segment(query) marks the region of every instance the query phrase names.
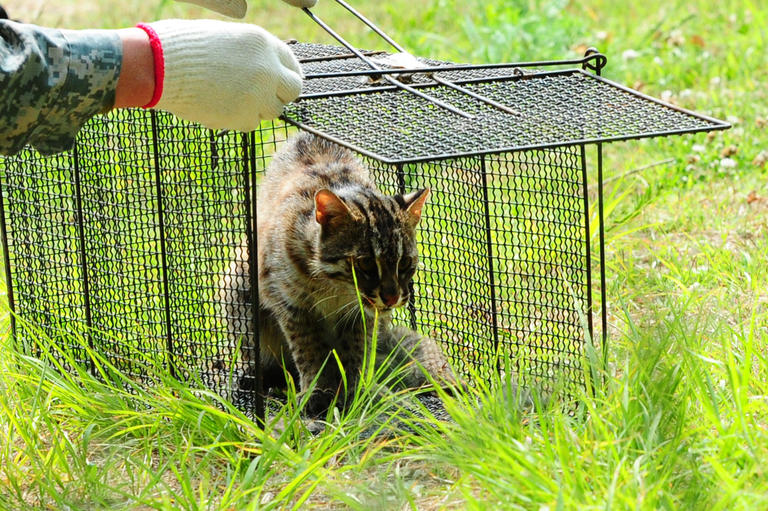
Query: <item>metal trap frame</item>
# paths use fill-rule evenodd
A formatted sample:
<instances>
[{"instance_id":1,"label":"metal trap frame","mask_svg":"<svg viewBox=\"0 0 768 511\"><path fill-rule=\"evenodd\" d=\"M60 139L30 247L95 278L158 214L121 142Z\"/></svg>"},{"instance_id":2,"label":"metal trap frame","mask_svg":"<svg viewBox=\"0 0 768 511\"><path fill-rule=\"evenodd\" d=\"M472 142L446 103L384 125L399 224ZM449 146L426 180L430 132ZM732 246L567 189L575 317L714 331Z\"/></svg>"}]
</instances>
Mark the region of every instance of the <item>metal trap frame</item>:
<instances>
[{"instance_id":1,"label":"metal trap frame","mask_svg":"<svg viewBox=\"0 0 768 511\"><path fill-rule=\"evenodd\" d=\"M580 59L483 65L465 65L419 58L420 66L404 69L388 61L390 53L355 50L307 9L307 14L326 28L343 46L291 43L307 77L301 97L287 108L282 118L250 133L214 132L157 111L123 110L95 118L81 132L72 151L45 158L30 148L13 157L0 158L0 223L13 331L21 348L34 354L36 335L47 335L78 361L88 363L85 345L99 352L119 368L140 380L148 377L136 354L166 368L177 379L200 383L235 400L245 410L259 416L263 411L257 359L243 360L226 324L239 321L239 335L258 339L253 318L258 316L258 300L251 300L251 309L227 318L221 304L234 289L220 289L221 276L235 258L247 260L254 269L258 239L252 229L259 180L277 146L298 129L314 133L357 152L385 193L403 193L429 185L433 192L420 226L421 260L409 305L398 312L397 319L438 340L460 373L488 379L500 369L500 355L511 358L524 379L546 387L561 383L572 389L584 385L583 347L597 337L605 354L607 330L602 146L605 142L725 129L729 124L670 105L600 77L608 59L593 49ZM593 257L590 225L590 169L596 173L598 256ZM37 326L36 334L18 326L19 320ZM244 239L248 250L237 250Z\"/></svg>"}]
</instances>

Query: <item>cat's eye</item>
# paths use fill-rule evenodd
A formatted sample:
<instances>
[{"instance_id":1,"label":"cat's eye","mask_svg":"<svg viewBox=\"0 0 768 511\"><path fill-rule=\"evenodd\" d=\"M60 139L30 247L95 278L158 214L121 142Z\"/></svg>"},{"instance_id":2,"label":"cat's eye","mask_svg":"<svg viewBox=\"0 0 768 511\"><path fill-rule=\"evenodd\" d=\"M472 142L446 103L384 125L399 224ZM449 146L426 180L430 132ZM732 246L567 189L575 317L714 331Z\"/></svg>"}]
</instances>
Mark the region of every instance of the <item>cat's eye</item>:
<instances>
[{"instance_id":1,"label":"cat's eye","mask_svg":"<svg viewBox=\"0 0 768 511\"><path fill-rule=\"evenodd\" d=\"M368 256L356 258L355 264L356 268L366 276L370 278L378 277L378 267L375 258Z\"/></svg>"},{"instance_id":2,"label":"cat's eye","mask_svg":"<svg viewBox=\"0 0 768 511\"><path fill-rule=\"evenodd\" d=\"M416 269L417 259L413 257L404 257L400 259L398 266L398 273L400 277L410 277L414 273Z\"/></svg>"}]
</instances>

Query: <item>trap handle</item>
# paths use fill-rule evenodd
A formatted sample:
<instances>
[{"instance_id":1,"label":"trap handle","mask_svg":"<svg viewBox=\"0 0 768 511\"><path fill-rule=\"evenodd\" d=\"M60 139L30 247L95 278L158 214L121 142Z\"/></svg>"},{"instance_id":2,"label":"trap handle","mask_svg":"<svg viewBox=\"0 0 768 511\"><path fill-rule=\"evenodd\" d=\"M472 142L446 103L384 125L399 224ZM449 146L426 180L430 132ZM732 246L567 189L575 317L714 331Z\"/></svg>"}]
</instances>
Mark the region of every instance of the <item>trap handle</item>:
<instances>
[{"instance_id":1,"label":"trap handle","mask_svg":"<svg viewBox=\"0 0 768 511\"><path fill-rule=\"evenodd\" d=\"M474 119L474 116L452 105L427 94L421 92L412 87L408 86L388 75L384 74L382 78L391 84L410 93L427 100L438 106L467 119ZM316 23L372 69L377 71L381 70L376 64L338 34L329 26L307 8L301 9Z\"/></svg>"},{"instance_id":2,"label":"trap handle","mask_svg":"<svg viewBox=\"0 0 768 511\"><path fill-rule=\"evenodd\" d=\"M496 101L473 92L464 87L458 85L442 78L437 77L434 73L428 73L429 77L436 82L446 87L451 88L457 91L505 112L514 115L519 115L519 113L513 109ZM366 25L388 43L400 52L411 54L370 20L344 0L336 0L337 3L346 9Z\"/></svg>"}]
</instances>

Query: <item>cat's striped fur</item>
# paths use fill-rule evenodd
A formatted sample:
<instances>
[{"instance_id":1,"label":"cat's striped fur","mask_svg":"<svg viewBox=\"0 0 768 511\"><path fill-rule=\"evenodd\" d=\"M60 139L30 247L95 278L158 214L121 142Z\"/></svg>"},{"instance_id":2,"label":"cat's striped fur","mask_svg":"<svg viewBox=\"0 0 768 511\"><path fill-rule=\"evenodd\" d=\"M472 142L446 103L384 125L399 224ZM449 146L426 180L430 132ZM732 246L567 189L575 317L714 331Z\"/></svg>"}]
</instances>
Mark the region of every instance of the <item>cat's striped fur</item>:
<instances>
[{"instance_id":1,"label":"cat's striped fur","mask_svg":"<svg viewBox=\"0 0 768 511\"><path fill-rule=\"evenodd\" d=\"M379 310L378 359L392 354L394 359L403 362L414 359L438 381L453 382L454 376L441 350L433 340L391 323L392 309L406 304L409 298L409 284L416 269L418 258L415 232L429 189L424 189L402 196L387 196L378 191L370 179L366 168L346 149L309 134L300 134L289 141L274 157L260 185L257 222L259 275L261 365L267 386L276 375L282 375L281 364L283 360L299 379L300 390L305 391L325 362L307 407L310 414L323 413L335 395L343 405L347 396L341 394L341 376L335 360L328 355L335 350L344 368L350 392L360 371L366 342L370 343L374 309ZM222 299L231 337L241 338L243 359L252 358L253 342L244 336L250 317L249 269L245 250L242 246L222 281ZM427 383L423 373L415 364L406 372L405 385L418 386ZM353 276L354 267L365 311L365 320L360 312Z\"/></svg>"}]
</instances>

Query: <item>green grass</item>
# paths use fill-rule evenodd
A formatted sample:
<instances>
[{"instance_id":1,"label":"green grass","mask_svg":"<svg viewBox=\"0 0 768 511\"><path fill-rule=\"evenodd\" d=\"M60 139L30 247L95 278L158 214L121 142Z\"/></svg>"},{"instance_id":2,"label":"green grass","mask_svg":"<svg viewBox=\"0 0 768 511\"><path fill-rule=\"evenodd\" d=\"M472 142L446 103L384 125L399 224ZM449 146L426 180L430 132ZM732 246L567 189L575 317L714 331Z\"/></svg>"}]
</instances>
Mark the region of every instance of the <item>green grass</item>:
<instances>
[{"instance_id":1,"label":"green grass","mask_svg":"<svg viewBox=\"0 0 768 511\"><path fill-rule=\"evenodd\" d=\"M4 334L0 367L0 509L271 509L294 508L409 509L763 509L768 507L768 359L767 171L755 157L766 148L767 8L757 1L536 1L492 2L439 0L417 8L409 0L355 3L415 54L473 62L574 57L593 44L609 56L605 76L695 110L729 120L735 127L724 133L615 144L606 147L607 240L610 355L607 372L595 374L595 396L584 396L575 416L549 404L535 413L519 411L504 380L448 402L455 424L421 420L401 410L400 436L384 437L364 434L391 416L392 409L361 398L359 407L317 437L306 433L289 407L285 433L267 435L239 412L213 396L193 392L156 373L160 386L126 392L129 381L116 369L104 384L85 374L61 376L44 363L17 354ZM139 19L203 13L199 8L160 2L41 2L3 1L12 15L29 21L73 27L93 25L125 26ZM275 0L252 2L248 18L283 37L328 41L303 16ZM359 46L374 47L377 41L324 0L316 10Z\"/></svg>"}]
</instances>

